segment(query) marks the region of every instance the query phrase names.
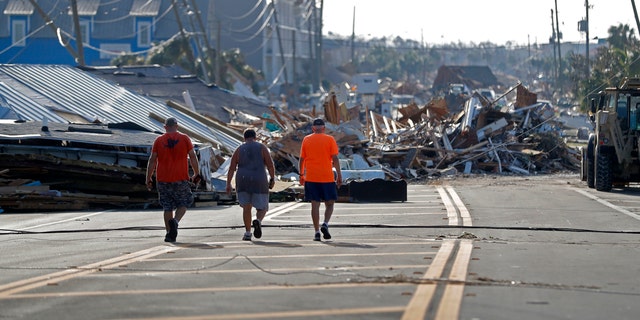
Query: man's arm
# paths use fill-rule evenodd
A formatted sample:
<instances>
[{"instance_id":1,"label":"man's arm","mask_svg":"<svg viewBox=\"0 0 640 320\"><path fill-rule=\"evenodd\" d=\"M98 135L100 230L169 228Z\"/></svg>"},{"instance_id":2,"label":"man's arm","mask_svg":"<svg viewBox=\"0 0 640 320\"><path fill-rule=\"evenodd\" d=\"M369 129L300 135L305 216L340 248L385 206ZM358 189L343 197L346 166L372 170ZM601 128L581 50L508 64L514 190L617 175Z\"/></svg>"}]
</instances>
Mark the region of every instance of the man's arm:
<instances>
[{"instance_id":1,"label":"man's arm","mask_svg":"<svg viewBox=\"0 0 640 320\"><path fill-rule=\"evenodd\" d=\"M194 149L189 150L189 159L193 172L192 181L196 182L197 178L199 178L200 174L199 162L198 161L197 156Z\"/></svg>"},{"instance_id":2,"label":"man's arm","mask_svg":"<svg viewBox=\"0 0 640 320\"><path fill-rule=\"evenodd\" d=\"M340 187L342 183L342 177L341 172L339 159L337 154L332 156L333 167L335 168L337 175L336 183L338 187Z\"/></svg>"},{"instance_id":3,"label":"man's arm","mask_svg":"<svg viewBox=\"0 0 640 320\"><path fill-rule=\"evenodd\" d=\"M275 179L275 166L273 160L269 151L267 147L263 144L262 153L263 161L266 167L270 178L269 182L269 186L270 190L274 186L275 182L274 177Z\"/></svg>"},{"instance_id":4,"label":"man's arm","mask_svg":"<svg viewBox=\"0 0 640 320\"><path fill-rule=\"evenodd\" d=\"M300 184L303 185L304 185L305 179L305 159L302 157L300 157L299 160L298 169L299 167L299 174Z\"/></svg>"},{"instance_id":5,"label":"man's arm","mask_svg":"<svg viewBox=\"0 0 640 320\"><path fill-rule=\"evenodd\" d=\"M148 161L146 175L146 180L147 190L151 190L153 186L153 180L152 178L157 166L157 153L152 153Z\"/></svg>"},{"instance_id":6,"label":"man's arm","mask_svg":"<svg viewBox=\"0 0 640 320\"><path fill-rule=\"evenodd\" d=\"M227 175L226 184L226 193L229 194L231 193L232 185L231 187L231 182L235 173L238 163L239 154L238 153L239 148L237 149L236 149L232 156L230 163L230 164Z\"/></svg>"}]
</instances>

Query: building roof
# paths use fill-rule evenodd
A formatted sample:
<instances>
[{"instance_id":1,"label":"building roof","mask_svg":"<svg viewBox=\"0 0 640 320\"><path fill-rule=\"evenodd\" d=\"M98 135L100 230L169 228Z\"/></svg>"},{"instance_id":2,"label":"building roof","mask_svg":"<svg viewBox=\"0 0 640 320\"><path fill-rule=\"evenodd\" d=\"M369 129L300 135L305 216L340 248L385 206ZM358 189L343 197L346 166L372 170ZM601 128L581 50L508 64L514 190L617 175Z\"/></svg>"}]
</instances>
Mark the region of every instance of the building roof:
<instances>
[{"instance_id":1,"label":"building roof","mask_svg":"<svg viewBox=\"0 0 640 320\"><path fill-rule=\"evenodd\" d=\"M183 104L186 104L183 93L188 91L195 108L200 113L212 117L225 123L230 123L231 115L223 108L226 107L257 116L261 116L266 113L270 114L271 112L267 103L242 96L216 86L206 85L194 75L177 66L167 66L149 65L147 66L133 66L117 67L113 66L85 68L88 72L133 91L164 103L169 100Z\"/></svg>"},{"instance_id":2,"label":"building roof","mask_svg":"<svg viewBox=\"0 0 640 320\"><path fill-rule=\"evenodd\" d=\"M130 13L133 16L157 16L159 12L161 1L159 0L134 0Z\"/></svg>"},{"instance_id":3,"label":"building roof","mask_svg":"<svg viewBox=\"0 0 640 320\"><path fill-rule=\"evenodd\" d=\"M77 5L78 15L83 16L94 16L97 14L99 6L100 6L100 0L78 0L76 1ZM73 16L73 12L71 6L69 6L68 14Z\"/></svg>"},{"instance_id":4,"label":"building roof","mask_svg":"<svg viewBox=\"0 0 640 320\"><path fill-rule=\"evenodd\" d=\"M27 0L10 0L7 5L4 9L3 14L8 15L30 15L34 12L34 8L32 4Z\"/></svg>"},{"instance_id":5,"label":"building roof","mask_svg":"<svg viewBox=\"0 0 640 320\"><path fill-rule=\"evenodd\" d=\"M460 83L465 84L469 89L474 89L490 87L500 85L497 79L488 66L450 66L444 65L439 68L433 84L433 89L438 90L446 88L453 83Z\"/></svg>"},{"instance_id":6,"label":"building roof","mask_svg":"<svg viewBox=\"0 0 640 320\"><path fill-rule=\"evenodd\" d=\"M212 142L214 146L233 150L243 143L236 138L210 128L202 122L163 103L74 67L58 65L0 65L0 92L12 111L16 113L18 118L24 120L42 121L45 116L48 121L55 123L81 122L88 123L98 121L102 123L132 123L147 131L160 133L164 132L162 119L169 117L176 117L180 125L185 131L192 132L205 139Z\"/></svg>"}]
</instances>

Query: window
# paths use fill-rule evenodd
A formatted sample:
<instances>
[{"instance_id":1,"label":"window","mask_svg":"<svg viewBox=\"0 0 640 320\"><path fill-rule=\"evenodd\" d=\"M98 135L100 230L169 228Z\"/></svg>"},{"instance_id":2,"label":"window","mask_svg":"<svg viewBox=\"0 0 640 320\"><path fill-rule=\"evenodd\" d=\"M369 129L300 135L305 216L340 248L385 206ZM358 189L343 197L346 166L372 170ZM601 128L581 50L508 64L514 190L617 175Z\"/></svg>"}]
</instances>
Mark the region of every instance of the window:
<instances>
[{"instance_id":1,"label":"window","mask_svg":"<svg viewBox=\"0 0 640 320\"><path fill-rule=\"evenodd\" d=\"M89 21L85 21L80 21L80 31L83 43L90 43L90 26Z\"/></svg>"},{"instance_id":2,"label":"window","mask_svg":"<svg viewBox=\"0 0 640 320\"><path fill-rule=\"evenodd\" d=\"M149 47L151 44L151 23L149 22L139 22L137 26L137 43L138 47Z\"/></svg>"},{"instance_id":3,"label":"window","mask_svg":"<svg viewBox=\"0 0 640 320\"><path fill-rule=\"evenodd\" d=\"M13 45L18 46L26 46L26 38L25 40L26 33L26 29L27 29L25 20L16 20L12 21L12 41Z\"/></svg>"}]
</instances>

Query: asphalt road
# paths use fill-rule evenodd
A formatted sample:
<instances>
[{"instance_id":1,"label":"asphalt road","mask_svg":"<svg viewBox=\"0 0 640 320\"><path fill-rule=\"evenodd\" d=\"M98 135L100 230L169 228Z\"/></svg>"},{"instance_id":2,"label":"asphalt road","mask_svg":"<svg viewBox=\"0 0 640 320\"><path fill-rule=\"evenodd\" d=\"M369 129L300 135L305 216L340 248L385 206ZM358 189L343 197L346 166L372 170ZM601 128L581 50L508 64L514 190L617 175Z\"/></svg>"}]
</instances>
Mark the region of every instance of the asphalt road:
<instances>
[{"instance_id":1,"label":"asphalt road","mask_svg":"<svg viewBox=\"0 0 640 320\"><path fill-rule=\"evenodd\" d=\"M273 203L264 223L263 238L242 242L241 213L238 205L191 209L182 221L176 244L163 243L162 213L156 210L12 214L0 213L0 319L638 319L640 315L640 188L615 189L607 194L586 188L576 175L513 177L475 176L443 180L427 185L409 185L407 202L377 203L338 203L331 225L332 240L312 242L308 202Z\"/></svg>"}]
</instances>

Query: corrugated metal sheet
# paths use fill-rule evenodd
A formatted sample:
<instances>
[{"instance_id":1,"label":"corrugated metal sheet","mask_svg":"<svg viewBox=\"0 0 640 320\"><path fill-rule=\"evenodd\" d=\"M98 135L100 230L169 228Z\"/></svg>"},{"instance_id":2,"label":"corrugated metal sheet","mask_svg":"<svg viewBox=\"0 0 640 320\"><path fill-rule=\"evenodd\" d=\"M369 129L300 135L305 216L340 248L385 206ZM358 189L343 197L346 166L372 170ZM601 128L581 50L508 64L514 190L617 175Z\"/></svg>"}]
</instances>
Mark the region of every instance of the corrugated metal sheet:
<instances>
[{"instance_id":1,"label":"corrugated metal sheet","mask_svg":"<svg viewBox=\"0 0 640 320\"><path fill-rule=\"evenodd\" d=\"M16 91L3 82L0 82L0 96L4 97L12 110L18 115L17 120L43 120L45 117L53 122L65 123L67 121L48 108L41 105L27 97Z\"/></svg>"},{"instance_id":2,"label":"corrugated metal sheet","mask_svg":"<svg viewBox=\"0 0 640 320\"><path fill-rule=\"evenodd\" d=\"M57 109L77 114L89 120L97 118L106 123L117 123L132 122L151 131L164 132L163 124L153 119L150 115L152 113L164 118L173 116L177 118L181 127L198 134L230 150L237 148L242 142L221 132L212 130L204 124L193 118L177 111L161 103L104 80L74 67L58 65L0 65L0 81L6 83L0 89L7 93L7 101L24 120L41 120L45 114L51 122L68 122L58 116L53 116L47 109ZM47 106L43 105L40 101L48 101L53 105ZM38 105L34 105L33 101L38 101ZM16 87L20 88L12 91Z\"/></svg>"},{"instance_id":3,"label":"corrugated metal sheet","mask_svg":"<svg viewBox=\"0 0 640 320\"><path fill-rule=\"evenodd\" d=\"M76 0L78 13L81 16L95 16L97 13L98 9L100 5L100 0ZM73 15L73 12L71 7L69 4L69 8L68 13L69 15Z\"/></svg>"},{"instance_id":4,"label":"corrugated metal sheet","mask_svg":"<svg viewBox=\"0 0 640 320\"><path fill-rule=\"evenodd\" d=\"M156 16L158 15L161 2L160 0L134 0L130 13L130 15L135 16Z\"/></svg>"},{"instance_id":5,"label":"corrugated metal sheet","mask_svg":"<svg viewBox=\"0 0 640 320\"><path fill-rule=\"evenodd\" d=\"M34 8L31 3L27 0L10 0L3 12L6 15L30 15L34 12Z\"/></svg>"}]
</instances>

